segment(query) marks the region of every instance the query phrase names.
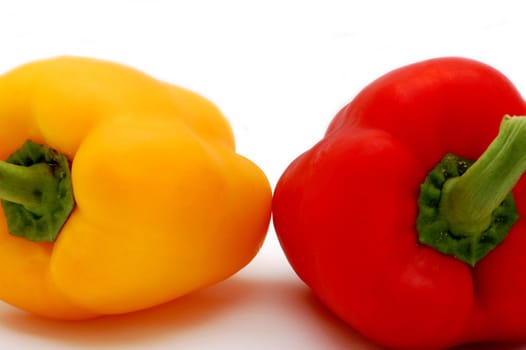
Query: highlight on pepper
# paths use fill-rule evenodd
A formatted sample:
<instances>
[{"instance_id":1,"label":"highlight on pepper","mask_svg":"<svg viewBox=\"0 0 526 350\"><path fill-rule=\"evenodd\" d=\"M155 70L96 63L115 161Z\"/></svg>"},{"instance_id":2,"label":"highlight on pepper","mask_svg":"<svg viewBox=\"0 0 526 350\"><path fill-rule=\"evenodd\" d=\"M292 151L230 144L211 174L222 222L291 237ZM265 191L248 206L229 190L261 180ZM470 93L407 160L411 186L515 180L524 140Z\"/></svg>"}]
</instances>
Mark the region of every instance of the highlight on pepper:
<instances>
[{"instance_id":1,"label":"highlight on pepper","mask_svg":"<svg viewBox=\"0 0 526 350\"><path fill-rule=\"evenodd\" d=\"M0 218L0 299L14 306L42 316L61 319L82 319L143 309L170 301L180 296L228 278L249 263L258 251L265 237L270 219L271 189L265 174L251 161L236 153L233 133L229 123L215 105L193 92L153 78L133 68L107 61L78 57L57 57L27 63L0 76Z\"/></svg>"},{"instance_id":2,"label":"highlight on pepper","mask_svg":"<svg viewBox=\"0 0 526 350\"><path fill-rule=\"evenodd\" d=\"M526 169L526 104L517 90L503 74L481 62L459 57L446 57L427 60L396 69L372 82L334 117L323 139L293 161L282 175L276 187L273 200L273 221L279 240L294 270L328 308L363 335L388 348L415 349L442 349L465 343L526 341L526 181L522 175Z\"/></svg>"}]
</instances>

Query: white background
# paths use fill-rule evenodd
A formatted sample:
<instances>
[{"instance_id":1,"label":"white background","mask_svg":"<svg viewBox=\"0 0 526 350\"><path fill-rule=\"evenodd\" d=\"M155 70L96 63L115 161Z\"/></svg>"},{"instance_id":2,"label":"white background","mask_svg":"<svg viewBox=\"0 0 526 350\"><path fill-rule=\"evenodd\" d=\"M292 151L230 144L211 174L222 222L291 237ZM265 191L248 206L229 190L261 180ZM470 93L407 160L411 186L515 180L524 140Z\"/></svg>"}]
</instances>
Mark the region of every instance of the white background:
<instances>
[{"instance_id":1,"label":"white background","mask_svg":"<svg viewBox=\"0 0 526 350\"><path fill-rule=\"evenodd\" d=\"M398 66L437 56L464 56L484 61L505 73L521 90L526 92L526 64L524 8L520 1L464 1L460 0L424 1L343 1L328 0L278 1L190 0L186 1L136 0L78 1L18 0L3 1L0 7L0 73L33 59L65 54L89 56L113 60L133 66L161 79L195 90L218 105L231 122L236 135L238 152L253 160L264 170L273 186L287 165L320 138L333 115L370 81ZM75 323L57 322L41 319L0 304L0 349L24 348L53 349L117 348L130 349L379 349L328 313L298 279L287 263L271 226L265 243L257 257L233 278L160 307L128 315Z\"/></svg>"}]
</instances>

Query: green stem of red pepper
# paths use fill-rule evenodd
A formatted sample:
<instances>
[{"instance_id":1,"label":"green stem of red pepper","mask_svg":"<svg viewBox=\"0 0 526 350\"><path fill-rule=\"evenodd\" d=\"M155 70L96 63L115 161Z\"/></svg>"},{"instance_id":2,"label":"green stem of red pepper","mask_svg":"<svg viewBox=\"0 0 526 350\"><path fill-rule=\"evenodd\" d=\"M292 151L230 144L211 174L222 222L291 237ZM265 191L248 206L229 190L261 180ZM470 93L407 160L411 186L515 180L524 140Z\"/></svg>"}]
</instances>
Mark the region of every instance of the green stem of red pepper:
<instances>
[{"instance_id":1,"label":"green stem of red pepper","mask_svg":"<svg viewBox=\"0 0 526 350\"><path fill-rule=\"evenodd\" d=\"M511 191L526 169L526 117L505 117L501 125L500 131L497 137L483 154L462 176L451 179L445 183L442 193L441 208L442 214L450 222L450 229L454 232L473 234L479 233L488 228L492 220L492 213L503 201Z\"/></svg>"},{"instance_id":2,"label":"green stem of red pepper","mask_svg":"<svg viewBox=\"0 0 526 350\"><path fill-rule=\"evenodd\" d=\"M419 203L420 210L417 224L420 242L428 245L446 254L452 255L473 266L499 244L505 237L517 219L518 215L511 192L526 168L526 117L511 117L507 116L503 119L498 135L479 159L473 163L467 160L448 155L428 176L421 188Z\"/></svg>"},{"instance_id":3,"label":"green stem of red pepper","mask_svg":"<svg viewBox=\"0 0 526 350\"><path fill-rule=\"evenodd\" d=\"M68 161L66 157L47 147L28 141L5 161L0 161L0 195L9 233L39 242L46 241L50 242L55 240L60 230L74 207L74 202Z\"/></svg>"}]
</instances>

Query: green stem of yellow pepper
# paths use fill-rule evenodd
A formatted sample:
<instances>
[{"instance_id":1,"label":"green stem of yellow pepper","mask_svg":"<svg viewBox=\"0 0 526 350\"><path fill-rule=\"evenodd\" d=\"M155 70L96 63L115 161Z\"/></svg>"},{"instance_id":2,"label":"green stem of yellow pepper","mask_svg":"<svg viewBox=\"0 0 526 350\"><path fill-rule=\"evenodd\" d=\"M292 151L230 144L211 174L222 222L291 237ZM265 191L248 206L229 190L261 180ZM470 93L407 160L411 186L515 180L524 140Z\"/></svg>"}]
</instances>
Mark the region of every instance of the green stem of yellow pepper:
<instances>
[{"instance_id":1,"label":"green stem of yellow pepper","mask_svg":"<svg viewBox=\"0 0 526 350\"><path fill-rule=\"evenodd\" d=\"M65 156L45 146L28 141L4 162L0 161L0 195L9 233L39 242L46 241L51 242L56 239L60 230L74 207L74 201L68 160Z\"/></svg>"},{"instance_id":2,"label":"green stem of yellow pepper","mask_svg":"<svg viewBox=\"0 0 526 350\"><path fill-rule=\"evenodd\" d=\"M41 163L29 166L16 165L5 162L0 162L0 198L7 201L19 204L38 215L42 211L41 207L45 192L52 190L53 184L53 176L51 167L47 164Z\"/></svg>"}]
</instances>

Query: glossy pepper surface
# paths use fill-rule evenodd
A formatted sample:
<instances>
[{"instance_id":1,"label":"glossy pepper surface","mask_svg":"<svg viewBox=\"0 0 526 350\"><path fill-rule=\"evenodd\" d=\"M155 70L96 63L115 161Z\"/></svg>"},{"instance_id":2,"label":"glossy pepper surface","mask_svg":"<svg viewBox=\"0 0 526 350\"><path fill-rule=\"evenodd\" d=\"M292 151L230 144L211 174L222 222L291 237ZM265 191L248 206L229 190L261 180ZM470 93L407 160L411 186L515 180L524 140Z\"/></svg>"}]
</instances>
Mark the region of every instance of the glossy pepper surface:
<instances>
[{"instance_id":1,"label":"glossy pepper surface","mask_svg":"<svg viewBox=\"0 0 526 350\"><path fill-rule=\"evenodd\" d=\"M515 87L503 74L484 64L469 59L452 57L432 59L399 68L379 78L366 87L335 116L321 141L294 160L282 175L276 187L273 202L273 221L282 246L295 271L329 309L365 336L389 348L416 349L440 349L464 343L491 341L520 341L526 338L526 213L526 183L521 175L526 166L526 150L525 103Z\"/></svg>"},{"instance_id":2,"label":"glossy pepper surface","mask_svg":"<svg viewBox=\"0 0 526 350\"><path fill-rule=\"evenodd\" d=\"M230 125L218 109L206 99L192 92L155 79L126 66L106 61L76 57L60 57L28 63L0 76L0 158L6 161L0 167L0 196L4 199L0 222L0 298L17 307L48 317L66 319L79 319L138 310L166 302L191 291L225 279L246 265L256 254L265 236L270 217L271 189L263 172L253 163L235 152L234 139ZM18 184L17 172L24 173L40 159L54 173L58 167L54 153L61 154L67 166L59 175L71 172L72 209L57 226L60 231L49 237L37 230L43 226L45 232L52 225L41 220L39 202L30 195L44 192L37 187L33 190L29 183ZM27 210L11 223L5 214L20 209ZM42 145L47 158L37 154ZM60 190L56 197L67 197ZM61 208L51 214L53 220Z\"/></svg>"}]
</instances>

